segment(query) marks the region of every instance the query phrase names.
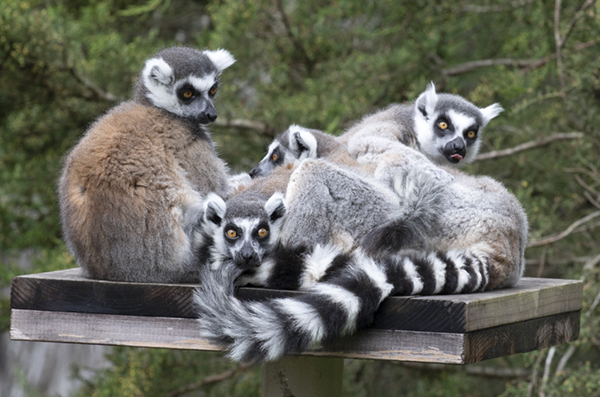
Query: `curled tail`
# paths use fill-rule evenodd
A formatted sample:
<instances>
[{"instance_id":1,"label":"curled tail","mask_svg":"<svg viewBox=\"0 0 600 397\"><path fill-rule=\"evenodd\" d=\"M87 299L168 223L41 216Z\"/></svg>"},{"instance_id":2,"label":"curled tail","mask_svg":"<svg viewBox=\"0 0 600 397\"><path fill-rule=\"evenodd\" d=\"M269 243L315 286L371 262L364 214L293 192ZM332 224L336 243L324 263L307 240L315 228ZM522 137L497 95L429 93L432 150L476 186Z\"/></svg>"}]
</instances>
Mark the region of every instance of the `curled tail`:
<instances>
[{"instance_id":1,"label":"curled tail","mask_svg":"<svg viewBox=\"0 0 600 397\"><path fill-rule=\"evenodd\" d=\"M393 255L385 259L374 259L357 250L350 255L342 254L333 261L347 261L322 281L317 282L304 293L292 297L273 299L260 302L246 302L238 300L234 295L235 279L241 272L233 266L225 265L216 271L206 271L202 276L203 286L195 292L194 298L199 317L202 336L214 342L227 345L230 351L229 356L233 361L256 363L276 360L289 353L298 353L317 346L322 342L332 338L350 334L371 324L375 313L382 300L391 295L462 293L484 290L488 280L486 257L466 252L450 252L445 254L410 251Z\"/></svg>"},{"instance_id":2,"label":"curled tail","mask_svg":"<svg viewBox=\"0 0 600 397\"><path fill-rule=\"evenodd\" d=\"M389 216L386 222L366 235L360 243L363 250L373 257L387 256L401 248L423 245L431 233L436 227L438 218L443 209L443 199L446 194L446 183L439 180L436 176L417 168L396 175L393 180L392 189L398 198L399 204L399 210Z\"/></svg>"}]
</instances>

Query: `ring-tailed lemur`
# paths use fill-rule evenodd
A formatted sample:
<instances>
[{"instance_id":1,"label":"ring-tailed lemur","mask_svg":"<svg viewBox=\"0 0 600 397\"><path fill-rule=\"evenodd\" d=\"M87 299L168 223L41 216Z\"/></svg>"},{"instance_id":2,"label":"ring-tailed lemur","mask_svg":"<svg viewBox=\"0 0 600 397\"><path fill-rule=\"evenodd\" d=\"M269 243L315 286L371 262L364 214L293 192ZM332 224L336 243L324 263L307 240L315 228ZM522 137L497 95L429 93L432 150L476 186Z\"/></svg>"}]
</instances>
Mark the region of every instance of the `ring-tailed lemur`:
<instances>
[{"instance_id":1,"label":"ring-tailed lemur","mask_svg":"<svg viewBox=\"0 0 600 397\"><path fill-rule=\"evenodd\" d=\"M202 214L203 197L211 191L224 197L230 192L228 167L217 155L206 125L216 119L217 115L213 102L218 89L220 73L236 61L227 50L201 51L189 48L175 47L162 50L147 61L137 80L132 100L121 103L96 121L67 156L58 188L64 236L68 246L86 275L93 278L137 282L189 282L198 280L192 236Z\"/></svg>"},{"instance_id":2,"label":"ring-tailed lemur","mask_svg":"<svg viewBox=\"0 0 600 397\"><path fill-rule=\"evenodd\" d=\"M380 155L395 150L397 145L408 146L421 152L437 165L460 165L471 162L478 152L481 141L480 137L484 127L504 109L498 104L493 104L485 108L479 108L458 95L436 93L434 84L430 83L426 89L413 104L395 104L371 115L365 117L340 136L340 142L347 146L351 155L367 162L373 154L378 161Z\"/></svg>"},{"instance_id":3,"label":"ring-tailed lemur","mask_svg":"<svg viewBox=\"0 0 600 397\"><path fill-rule=\"evenodd\" d=\"M497 103L484 108L479 108L458 95L436 93L434 84L430 83L413 104L394 104L359 121L342 135L337 137L316 130L294 125L277 137L269 147L267 154L249 174L253 177L266 175L278 166L307 158L329 158L336 163L347 163L347 153L360 160L363 169L373 172L366 167L373 155L378 162L384 153L396 150L399 145L408 146L421 152L437 165L463 165L472 161L478 152L484 127L504 109Z\"/></svg>"}]
</instances>

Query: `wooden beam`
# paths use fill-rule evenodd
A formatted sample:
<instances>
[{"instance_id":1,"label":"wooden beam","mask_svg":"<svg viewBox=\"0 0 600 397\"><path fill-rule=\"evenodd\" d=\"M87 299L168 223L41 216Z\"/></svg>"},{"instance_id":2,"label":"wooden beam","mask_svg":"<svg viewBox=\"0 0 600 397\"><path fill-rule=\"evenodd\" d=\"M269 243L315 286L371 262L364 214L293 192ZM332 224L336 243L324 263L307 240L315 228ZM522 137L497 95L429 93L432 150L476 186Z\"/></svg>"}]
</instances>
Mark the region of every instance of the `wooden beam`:
<instances>
[{"instance_id":1,"label":"wooden beam","mask_svg":"<svg viewBox=\"0 0 600 397\"><path fill-rule=\"evenodd\" d=\"M302 355L330 357L466 364L517 353L531 351L574 340L578 338L580 311L573 311L466 333L427 332L398 330L366 329L354 335L329 341L321 348L309 351ZM214 345L199 337L196 320L191 319L44 311L12 309L10 338L17 340L62 342L164 348L206 350L223 350L222 346Z\"/></svg>"},{"instance_id":2,"label":"wooden beam","mask_svg":"<svg viewBox=\"0 0 600 397\"><path fill-rule=\"evenodd\" d=\"M375 317L375 321L371 328L378 329L463 333L560 313L580 310L582 303L582 282L577 280L566 280L523 278L516 288L473 294L413 297L390 297L383 302ZM11 307L15 309L141 316L195 318L191 293L200 285L192 284L141 284L92 280L82 277L78 268L68 270L22 276L13 279L11 290ZM295 295L297 291L281 291L256 288L242 288L239 292L240 299L264 300L269 298Z\"/></svg>"}]
</instances>

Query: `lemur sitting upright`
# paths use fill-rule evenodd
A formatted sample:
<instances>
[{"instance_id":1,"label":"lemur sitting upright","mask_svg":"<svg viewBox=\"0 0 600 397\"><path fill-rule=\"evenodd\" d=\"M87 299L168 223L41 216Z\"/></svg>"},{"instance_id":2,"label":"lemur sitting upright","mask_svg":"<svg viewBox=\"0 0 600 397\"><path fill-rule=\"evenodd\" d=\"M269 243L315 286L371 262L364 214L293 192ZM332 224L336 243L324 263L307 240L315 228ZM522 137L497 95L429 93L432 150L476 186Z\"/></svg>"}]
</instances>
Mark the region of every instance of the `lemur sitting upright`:
<instances>
[{"instance_id":1,"label":"lemur sitting upright","mask_svg":"<svg viewBox=\"0 0 600 397\"><path fill-rule=\"evenodd\" d=\"M136 282L198 282L195 260L196 250L192 243L194 233L202 214L203 197L212 192L224 197L230 193L228 167L218 156L206 125L215 120L217 115L213 102L218 89L220 73L236 61L227 50L201 51L189 48L175 47L162 50L146 61L136 83L133 100L124 102L110 110L93 124L66 158L58 189L63 231L67 245L87 276L100 279Z\"/></svg>"}]
</instances>

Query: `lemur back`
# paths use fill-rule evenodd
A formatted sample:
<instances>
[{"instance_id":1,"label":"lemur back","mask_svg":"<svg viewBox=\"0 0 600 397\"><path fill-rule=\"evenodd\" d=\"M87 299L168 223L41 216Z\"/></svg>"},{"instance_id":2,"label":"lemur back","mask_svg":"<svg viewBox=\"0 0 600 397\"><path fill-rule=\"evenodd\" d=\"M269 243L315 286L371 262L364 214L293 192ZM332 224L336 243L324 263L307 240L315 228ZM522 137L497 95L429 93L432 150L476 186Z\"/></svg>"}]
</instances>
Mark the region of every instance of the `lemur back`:
<instances>
[{"instance_id":1,"label":"lemur back","mask_svg":"<svg viewBox=\"0 0 600 397\"><path fill-rule=\"evenodd\" d=\"M200 51L188 48L169 48L161 51L148 60L138 79L133 100L125 102L110 110L93 124L66 158L58 189L64 237L69 248L87 276L102 279L139 282L189 282L198 280L192 236L202 215L202 200L210 191L226 197L229 192L228 167L217 155L210 135L205 125L217 118L213 100L217 90L219 74L235 61L226 50Z\"/></svg>"}]
</instances>

